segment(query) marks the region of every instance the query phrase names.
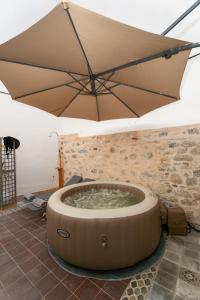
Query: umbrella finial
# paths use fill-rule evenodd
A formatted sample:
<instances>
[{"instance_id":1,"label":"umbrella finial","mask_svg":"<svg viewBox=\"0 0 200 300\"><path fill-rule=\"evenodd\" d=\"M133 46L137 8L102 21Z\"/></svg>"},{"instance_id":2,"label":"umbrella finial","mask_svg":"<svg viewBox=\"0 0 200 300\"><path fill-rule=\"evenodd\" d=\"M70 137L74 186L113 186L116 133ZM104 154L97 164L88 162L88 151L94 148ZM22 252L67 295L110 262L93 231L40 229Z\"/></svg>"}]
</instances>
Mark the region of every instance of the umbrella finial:
<instances>
[{"instance_id":1,"label":"umbrella finial","mask_svg":"<svg viewBox=\"0 0 200 300\"><path fill-rule=\"evenodd\" d=\"M64 10L70 9L69 8L68 0L62 0L61 2L63 6Z\"/></svg>"}]
</instances>

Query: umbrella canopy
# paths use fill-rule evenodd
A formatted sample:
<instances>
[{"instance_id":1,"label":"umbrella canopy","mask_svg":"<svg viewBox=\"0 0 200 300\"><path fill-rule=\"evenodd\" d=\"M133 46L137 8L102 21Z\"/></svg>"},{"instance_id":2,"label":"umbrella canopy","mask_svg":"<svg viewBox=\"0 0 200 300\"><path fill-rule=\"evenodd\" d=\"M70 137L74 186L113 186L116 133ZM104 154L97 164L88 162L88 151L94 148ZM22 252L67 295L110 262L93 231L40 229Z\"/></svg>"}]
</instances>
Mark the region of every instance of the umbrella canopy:
<instances>
[{"instance_id":1,"label":"umbrella canopy","mask_svg":"<svg viewBox=\"0 0 200 300\"><path fill-rule=\"evenodd\" d=\"M157 108L180 99L179 91L182 78L191 47L187 42L150 33L118 22L102 16L69 2L65 2L58 5L46 16L26 31L0 46L0 78L8 89L13 99L33 106L58 116L88 119L98 121L112 119L140 117L144 114Z\"/></svg>"}]
</instances>

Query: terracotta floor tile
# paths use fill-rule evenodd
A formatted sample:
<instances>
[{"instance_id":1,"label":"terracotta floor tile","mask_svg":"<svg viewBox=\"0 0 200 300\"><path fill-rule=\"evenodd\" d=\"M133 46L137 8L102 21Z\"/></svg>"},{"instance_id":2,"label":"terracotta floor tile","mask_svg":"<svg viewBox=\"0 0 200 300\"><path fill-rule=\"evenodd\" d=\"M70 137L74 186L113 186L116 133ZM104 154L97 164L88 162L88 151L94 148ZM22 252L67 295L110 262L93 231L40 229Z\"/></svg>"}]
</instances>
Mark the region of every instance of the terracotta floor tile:
<instances>
[{"instance_id":1,"label":"terracotta floor tile","mask_svg":"<svg viewBox=\"0 0 200 300\"><path fill-rule=\"evenodd\" d=\"M23 243L25 247L29 248L37 244L38 242L38 240L36 238L32 237L30 237L32 238L25 241L23 242L25 243Z\"/></svg>"},{"instance_id":2,"label":"terracotta floor tile","mask_svg":"<svg viewBox=\"0 0 200 300\"><path fill-rule=\"evenodd\" d=\"M97 295L100 290L95 284L90 281L91 280L86 279L83 283L75 292L76 295L82 300L94 300L95 296Z\"/></svg>"},{"instance_id":3,"label":"terracotta floor tile","mask_svg":"<svg viewBox=\"0 0 200 300\"><path fill-rule=\"evenodd\" d=\"M24 276L21 270L17 267L16 267L11 270L5 273L2 273L0 278L2 283L6 289L10 284L12 284L20 278Z\"/></svg>"},{"instance_id":4,"label":"terracotta floor tile","mask_svg":"<svg viewBox=\"0 0 200 300\"><path fill-rule=\"evenodd\" d=\"M18 224L13 220L11 220L7 223L6 228L6 229L10 230L10 228L12 228L16 226L18 226Z\"/></svg>"},{"instance_id":5,"label":"terracotta floor tile","mask_svg":"<svg viewBox=\"0 0 200 300\"><path fill-rule=\"evenodd\" d=\"M15 235L15 234L20 232L21 230L21 226L19 226L16 222L15 224L11 225L13 226L7 227L10 232Z\"/></svg>"},{"instance_id":6,"label":"terracotta floor tile","mask_svg":"<svg viewBox=\"0 0 200 300\"><path fill-rule=\"evenodd\" d=\"M3 274L15 268L16 266L16 264L11 260L8 261L8 262L0 266L0 277L1 275L2 274Z\"/></svg>"},{"instance_id":7,"label":"terracotta floor tile","mask_svg":"<svg viewBox=\"0 0 200 300\"><path fill-rule=\"evenodd\" d=\"M0 219L0 223L3 225L7 225L11 223L12 222L13 222L11 218L8 216L1 216Z\"/></svg>"},{"instance_id":8,"label":"terracotta floor tile","mask_svg":"<svg viewBox=\"0 0 200 300\"><path fill-rule=\"evenodd\" d=\"M20 300L40 300L42 299L42 295L40 294L38 289L35 287L33 287L27 291L23 296L21 296ZM56 298L54 299L56 300Z\"/></svg>"},{"instance_id":9,"label":"terracotta floor tile","mask_svg":"<svg viewBox=\"0 0 200 300\"><path fill-rule=\"evenodd\" d=\"M26 232L27 233L19 237L18 236L18 240L23 244L26 240L27 241L33 237L28 233Z\"/></svg>"},{"instance_id":10,"label":"terracotta floor tile","mask_svg":"<svg viewBox=\"0 0 200 300\"><path fill-rule=\"evenodd\" d=\"M8 231L4 231L6 232L2 232L0 236L0 242L3 246L4 245L10 241L12 238L13 240L13 235Z\"/></svg>"},{"instance_id":11,"label":"terracotta floor tile","mask_svg":"<svg viewBox=\"0 0 200 300\"><path fill-rule=\"evenodd\" d=\"M67 288L73 292L76 290L85 279L85 278L80 277L70 274L63 280L63 283Z\"/></svg>"},{"instance_id":12,"label":"terracotta floor tile","mask_svg":"<svg viewBox=\"0 0 200 300\"><path fill-rule=\"evenodd\" d=\"M36 283L36 286L39 290L43 296L47 294L50 290L54 288L59 282L56 278L55 276L50 273L49 273L44 277L40 280L40 281Z\"/></svg>"},{"instance_id":13,"label":"terracotta floor tile","mask_svg":"<svg viewBox=\"0 0 200 300\"><path fill-rule=\"evenodd\" d=\"M13 257L15 257L21 255L21 253L25 252L27 251L25 247L19 244L17 244L17 246L10 249L7 249L8 253Z\"/></svg>"},{"instance_id":14,"label":"terracotta floor tile","mask_svg":"<svg viewBox=\"0 0 200 300\"><path fill-rule=\"evenodd\" d=\"M32 257L28 260L25 262L21 264L20 263L20 268L22 269L24 273L30 272L34 267L40 264L40 262L37 258L33 256L34 257Z\"/></svg>"},{"instance_id":15,"label":"terracotta floor tile","mask_svg":"<svg viewBox=\"0 0 200 300\"><path fill-rule=\"evenodd\" d=\"M0 255L4 254L5 252L4 248L0 245Z\"/></svg>"},{"instance_id":16,"label":"terracotta floor tile","mask_svg":"<svg viewBox=\"0 0 200 300\"><path fill-rule=\"evenodd\" d=\"M43 262L48 269L53 271L56 267L57 269L57 265L49 255L49 258L43 261Z\"/></svg>"},{"instance_id":17,"label":"terracotta floor tile","mask_svg":"<svg viewBox=\"0 0 200 300\"><path fill-rule=\"evenodd\" d=\"M42 249L37 253L36 252L36 256L42 261L46 261L45 260L50 258L50 256L48 252L47 247Z\"/></svg>"},{"instance_id":18,"label":"terracotta floor tile","mask_svg":"<svg viewBox=\"0 0 200 300\"><path fill-rule=\"evenodd\" d=\"M15 219L15 217L19 216L19 213L17 212L13 212L9 214L9 217L13 219Z\"/></svg>"},{"instance_id":19,"label":"terracotta floor tile","mask_svg":"<svg viewBox=\"0 0 200 300\"><path fill-rule=\"evenodd\" d=\"M10 239L4 246L7 250L12 249L18 246L20 246L20 242L16 239Z\"/></svg>"},{"instance_id":20,"label":"terracotta floor tile","mask_svg":"<svg viewBox=\"0 0 200 300\"><path fill-rule=\"evenodd\" d=\"M16 233L15 236L18 240L19 239L23 236L27 234L27 231L21 228L21 230Z\"/></svg>"},{"instance_id":21,"label":"terracotta floor tile","mask_svg":"<svg viewBox=\"0 0 200 300\"><path fill-rule=\"evenodd\" d=\"M5 227L1 224L0 225L0 233L1 233L5 231Z\"/></svg>"},{"instance_id":22,"label":"terracotta floor tile","mask_svg":"<svg viewBox=\"0 0 200 300\"><path fill-rule=\"evenodd\" d=\"M73 294L67 299L70 300L79 300L79 298L74 294ZM80 300L81 300L81 299L80 298Z\"/></svg>"},{"instance_id":23,"label":"terracotta floor tile","mask_svg":"<svg viewBox=\"0 0 200 300\"><path fill-rule=\"evenodd\" d=\"M113 298L104 292L102 290L95 298L95 300L113 300Z\"/></svg>"},{"instance_id":24,"label":"terracotta floor tile","mask_svg":"<svg viewBox=\"0 0 200 300\"><path fill-rule=\"evenodd\" d=\"M6 290L12 300L21 300L22 296L29 290L33 287L26 277L22 277L9 286L8 287Z\"/></svg>"},{"instance_id":25,"label":"terracotta floor tile","mask_svg":"<svg viewBox=\"0 0 200 300\"><path fill-rule=\"evenodd\" d=\"M6 253L5 253L1 255L0 258L0 266L4 265L5 264L10 261L10 258L8 254Z\"/></svg>"},{"instance_id":26,"label":"terracotta floor tile","mask_svg":"<svg viewBox=\"0 0 200 300\"><path fill-rule=\"evenodd\" d=\"M43 242L47 240L47 236L46 232L41 232L41 233L37 235L37 238L41 241Z\"/></svg>"},{"instance_id":27,"label":"terracotta floor tile","mask_svg":"<svg viewBox=\"0 0 200 300\"><path fill-rule=\"evenodd\" d=\"M33 256L28 250L25 250L21 252L17 255L13 257L15 258L13 258L16 263L20 265L27 261L28 260Z\"/></svg>"},{"instance_id":28,"label":"terracotta floor tile","mask_svg":"<svg viewBox=\"0 0 200 300\"><path fill-rule=\"evenodd\" d=\"M120 299L120 298L122 295L126 287L122 282L118 281L107 281L103 287L103 290L115 299Z\"/></svg>"},{"instance_id":29,"label":"terracotta floor tile","mask_svg":"<svg viewBox=\"0 0 200 300\"><path fill-rule=\"evenodd\" d=\"M45 247L41 242L38 242L38 243L30 247L30 251L36 255L38 253L43 249L46 249L46 245Z\"/></svg>"},{"instance_id":30,"label":"terracotta floor tile","mask_svg":"<svg viewBox=\"0 0 200 300\"><path fill-rule=\"evenodd\" d=\"M68 299L71 294L71 292L61 283L55 287L45 298L47 300L64 300Z\"/></svg>"},{"instance_id":31,"label":"terracotta floor tile","mask_svg":"<svg viewBox=\"0 0 200 300\"><path fill-rule=\"evenodd\" d=\"M17 224L18 222L19 221L23 219L23 218L20 214L19 212L12 212L14 213L10 213L9 216L11 219L11 220L16 222Z\"/></svg>"},{"instance_id":32,"label":"terracotta floor tile","mask_svg":"<svg viewBox=\"0 0 200 300\"><path fill-rule=\"evenodd\" d=\"M61 268L62 267L56 266L54 270L53 268L53 271L52 271L55 276L60 280L62 280L70 274Z\"/></svg>"},{"instance_id":33,"label":"terracotta floor tile","mask_svg":"<svg viewBox=\"0 0 200 300\"><path fill-rule=\"evenodd\" d=\"M6 292L2 289L0 289L0 300L10 300Z\"/></svg>"},{"instance_id":34,"label":"terracotta floor tile","mask_svg":"<svg viewBox=\"0 0 200 300\"><path fill-rule=\"evenodd\" d=\"M34 284L37 282L43 277L49 273L49 271L44 265L40 264L34 268L29 272L26 274L30 281Z\"/></svg>"},{"instance_id":35,"label":"terracotta floor tile","mask_svg":"<svg viewBox=\"0 0 200 300\"><path fill-rule=\"evenodd\" d=\"M31 221L32 222L27 223L25 227L25 229L31 232L38 228L38 226Z\"/></svg>"},{"instance_id":36,"label":"terracotta floor tile","mask_svg":"<svg viewBox=\"0 0 200 300\"><path fill-rule=\"evenodd\" d=\"M89 279L99 287L102 288L103 286L106 282L105 280L100 280L92 278Z\"/></svg>"},{"instance_id":37,"label":"terracotta floor tile","mask_svg":"<svg viewBox=\"0 0 200 300\"><path fill-rule=\"evenodd\" d=\"M24 226L25 229L25 224L27 224L27 219L26 219L21 216L20 215L18 220L16 220L16 221L19 225Z\"/></svg>"},{"instance_id":38,"label":"terracotta floor tile","mask_svg":"<svg viewBox=\"0 0 200 300\"><path fill-rule=\"evenodd\" d=\"M37 237L37 235L38 235L45 232L45 230L40 227L36 228L32 233L33 235Z\"/></svg>"},{"instance_id":39,"label":"terracotta floor tile","mask_svg":"<svg viewBox=\"0 0 200 300\"><path fill-rule=\"evenodd\" d=\"M124 280L120 281L126 286L130 283L131 279L126 279Z\"/></svg>"}]
</instances>

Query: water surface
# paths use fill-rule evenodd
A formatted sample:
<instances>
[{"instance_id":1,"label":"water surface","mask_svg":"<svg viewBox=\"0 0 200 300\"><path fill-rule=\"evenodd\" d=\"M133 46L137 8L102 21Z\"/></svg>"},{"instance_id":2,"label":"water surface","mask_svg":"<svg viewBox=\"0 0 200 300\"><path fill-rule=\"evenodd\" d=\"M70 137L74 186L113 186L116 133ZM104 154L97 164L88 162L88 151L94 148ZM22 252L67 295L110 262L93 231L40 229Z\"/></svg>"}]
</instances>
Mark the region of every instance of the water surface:
<instances>
[{"instance_id":1,"label":"water surface","mask_svg":"<svg viewBox=\"0 0 200 300\"><path fill-rule=\"evenodd\" d=\"M122 191L119 189L111 189L101 188L97 189L93 188L86 191L83 191L77 192L71 195L64 198L63 202L68 205L79 208L92 209L111 209L116 208L127 207L138 203L142 201L132 193L131 193L127 191Z\"/></svg>"}]
</instances>

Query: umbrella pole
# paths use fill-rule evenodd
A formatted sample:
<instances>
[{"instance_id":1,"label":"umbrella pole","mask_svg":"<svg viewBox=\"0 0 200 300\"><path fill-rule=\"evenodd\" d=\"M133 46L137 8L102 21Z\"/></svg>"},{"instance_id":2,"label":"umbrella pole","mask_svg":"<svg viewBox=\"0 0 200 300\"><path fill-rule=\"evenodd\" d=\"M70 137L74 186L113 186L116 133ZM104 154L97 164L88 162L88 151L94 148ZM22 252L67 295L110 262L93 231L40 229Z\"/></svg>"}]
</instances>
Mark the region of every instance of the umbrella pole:
<instances>
[{"instance_id":1,"label":"umbrella pole","mask_svg":"<svg viewBox=\"0 0 200 300\"><path fill-rule=\"evenodd\" d=\"M173 48L170 48L164 51L156 53L152 55L135 60L132 61L128 63L114 67L110 69L103 71L92 76L96 78L97 78L100 76L101 76L127 68L150 61L160 58L164 58L168 59L172 57L171 56L179 53L180 52L190 50L194 48L200 47L200 43L190 43L185 45Z\"/></svg>"},{"instance_id":2,"label":"umbrella pole","mask_svg":"<svg viewBox=\"0 0 200 300\"><path fill-rule=\"evenodd\" d=\"M200 5L200 0L197 1L187 10L178 18L168 27L165 29L161 35L165 35L170 31L177 25L188 15L199 5ZM189 57L188 60L196 57L200 55L200 53L198 53L194 55Z\"/></svg>"},{"instance_id":3,"label":"umbrella pole","mask_svg":"<svg viewBox=\"0 0 200 300\"><path fill-rule=\"evenodd\" d=\"M161 35L165 36L169 31L170 31L177 25L188 15L199 5L200 5L200 0L197 1L187 10L178 18L168 27L165 29Z\"/></svg>"}]
</instances>

